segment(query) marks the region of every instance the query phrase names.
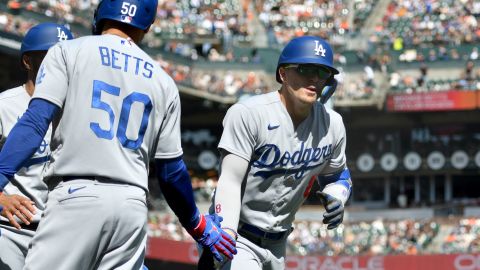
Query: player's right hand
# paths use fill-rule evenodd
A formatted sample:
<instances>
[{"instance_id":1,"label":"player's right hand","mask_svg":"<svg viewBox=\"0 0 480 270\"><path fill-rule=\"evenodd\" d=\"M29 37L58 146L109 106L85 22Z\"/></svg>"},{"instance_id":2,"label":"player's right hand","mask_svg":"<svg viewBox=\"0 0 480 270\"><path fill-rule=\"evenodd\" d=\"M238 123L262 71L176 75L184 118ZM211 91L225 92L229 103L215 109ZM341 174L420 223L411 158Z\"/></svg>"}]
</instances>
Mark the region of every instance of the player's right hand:
<instances>
[{"instance_id":1,"label":"player's right hand","mask_svg":"<svg viewBox=\"0 0 480 270\"><path fill-rule=\"evenodd\" d=\"M327 229L330 230L334 229L342 223L344 214L344 207L342 202L338 199L324 192L318 191L317 193L320 197L320 199L325 208L326 211L323 216L324 216L323 223L327 225Z\"/></svg>"},{"instance_id":2,"label":"player's right hand","mask_svg":"<svg viewBox=\"0 0 480 270\"><path fill-rule=\"evenodd\" d=\"M237 254L235 239L231 237L228 233L221 229L218 225L224 218L214 215L201 215L200 222L196 229L190 233L197 242L206 249L210 250L217 261L223 262L224 260L223 255L230 259L233 259L233 255Z\"/></svg>"},{"instance_id":3,"label":"player's right hand","mask_svg":"<svg viewBox=\"0 0 480 270\"><path fill-rule=\"evenodd\" d=\"M35 203L26 197L18 195L12 195L0 194L0 204L3 208L0 214L4 217L8 219L11 224L17 229L21 229L20 224L15 220L14 216L20 219L25 224L29 225L33 218L36 211L34 205Z\"/></svg>"}]
</instances>

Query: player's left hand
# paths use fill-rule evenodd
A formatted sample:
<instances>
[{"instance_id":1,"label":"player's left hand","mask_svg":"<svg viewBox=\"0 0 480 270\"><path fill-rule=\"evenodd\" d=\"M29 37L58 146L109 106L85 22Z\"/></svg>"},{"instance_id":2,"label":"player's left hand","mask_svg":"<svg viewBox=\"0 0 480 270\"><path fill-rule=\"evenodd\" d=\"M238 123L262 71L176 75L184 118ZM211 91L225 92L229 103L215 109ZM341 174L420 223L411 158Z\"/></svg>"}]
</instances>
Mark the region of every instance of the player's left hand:
<instances>
[{"instance_id":1,"label":"player's left hand","mask_svg":"<svg viewBox=\"0 0 480 270\"><path fill-rule=\"evenodd\" d=\"M0 204L3 208L0 213L3 216L8 219L11 224L17 229L21 229L20 224L15 220L14 215L18 218L24 223L28 225L33 219L34 213L35 215L36 210L34 206L34 202L26 197L18 195L7 195L2 193L0 196Z\"/></svg>"},{"instance_id":2,"label":"player's left hand","mask_svg":"<svg viewBox=\"0 0 480 270\"><path fill-rule=\"evenodd\" d=\"M344 207L342 202L334 197L324 192L318 191L317 193L320 197L320 199L325 208L326 212L323 216L323 223L328 225L327 229L331 230L337 227L342 223L344 214Z\"/></svg>"}]
</instances>

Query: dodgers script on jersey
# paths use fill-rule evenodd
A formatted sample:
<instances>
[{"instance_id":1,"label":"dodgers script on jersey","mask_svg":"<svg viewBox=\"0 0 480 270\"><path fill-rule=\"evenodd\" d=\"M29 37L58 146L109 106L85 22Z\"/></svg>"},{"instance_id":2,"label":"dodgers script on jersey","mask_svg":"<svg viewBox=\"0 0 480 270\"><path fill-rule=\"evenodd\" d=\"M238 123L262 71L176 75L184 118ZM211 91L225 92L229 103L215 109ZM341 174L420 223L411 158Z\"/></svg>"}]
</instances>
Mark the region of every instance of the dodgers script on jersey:
<instances>
[{"instance_id":1,"label":"dodgers script on jersey","mask_svg":"<svg viewBox=\"0 0 480 270\"><path fill-rule=\"evenodd\" d=\"M244 180L248 182L242 192L242 204L240 216L240 222L251 224L270 232L277 232L289 230L294 219L295 214L308 195L313 182L317 175L325 175L340 171L346 166L345 148L346 142L345 129L340 115L332 110L325 108L319 101L313 108L309 116L295 130L292 121L285 107L280 100L280 94L276 91L268 94L252 97L233 106L229 110L224 120L224 131L218 147L249 161L249 168Z\"/></svg>"},{"instance_id":2,"label":"dodgers script on jersey","mask_svg":"<svg viewBox=\"0 0 480 270\"><path fill-rule=\"evenodd\" d=\"M178 90L174 82L160 67L157 62L152 59L133 42L115 35L101 35L84 37L60 43L51 48L44 59L37 78L36 90L33 98L40 98L50 101L63 109L62 116L52 138L52 161L47 171L47 176L78 175L89 175L106 177L116 181L132 184L147 190L148 167L149 159L156 158L173 158L182 155L180 136L180 103Z\"/></svg>"},{"instance_id":3,"label":"dodgers script on jersey","mask_svg":"<svg viewBox=\"0 0 480 270\"><path fill-rule=\"evenodd\" d=\"M33 222L38 222L44 209L48 191L47 186L43 181L43 172L46 164L50 157L50 145L51 129L50 127L40 146L36 152L15 175L13 180L4 188L4 193L10 195L16 194L25 196L34 201L37 209ZM0 136L2 140L8 136L11 130L27 109L29 102L31 98L23 86L21 86L5 91L0 94ZM2 215L1 220L8 221Z\"/></svg>"}]
</instances>

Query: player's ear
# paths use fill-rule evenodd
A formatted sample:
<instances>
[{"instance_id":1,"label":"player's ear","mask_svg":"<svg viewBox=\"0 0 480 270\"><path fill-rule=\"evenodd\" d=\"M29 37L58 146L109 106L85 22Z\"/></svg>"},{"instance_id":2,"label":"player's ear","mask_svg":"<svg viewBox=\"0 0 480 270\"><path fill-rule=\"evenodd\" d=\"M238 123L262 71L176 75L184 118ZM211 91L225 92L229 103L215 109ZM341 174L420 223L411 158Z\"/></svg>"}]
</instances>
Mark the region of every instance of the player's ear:
<instances>
[{"instance_id":1,"label":"player's ear","mask_svg":"<svg viewBox=\"0 0 480 270\"><path fill-rule=\"evenodd\" d=\"M21 63L23 68L28 71L33 69L32 64L31 57L26 54L23 54L21 59Z\"/></svg>"},{"instance_id":2,"label":"player's ear","mask_svg":"<svg viewBox=\"0 0 480 270\"><path fill-rule=\"evenodd\" d=\"M285 69L284 67L280 67L279 70L279 77L282 83L285 81L286 75Z\"/></svg>"}]
</instances>

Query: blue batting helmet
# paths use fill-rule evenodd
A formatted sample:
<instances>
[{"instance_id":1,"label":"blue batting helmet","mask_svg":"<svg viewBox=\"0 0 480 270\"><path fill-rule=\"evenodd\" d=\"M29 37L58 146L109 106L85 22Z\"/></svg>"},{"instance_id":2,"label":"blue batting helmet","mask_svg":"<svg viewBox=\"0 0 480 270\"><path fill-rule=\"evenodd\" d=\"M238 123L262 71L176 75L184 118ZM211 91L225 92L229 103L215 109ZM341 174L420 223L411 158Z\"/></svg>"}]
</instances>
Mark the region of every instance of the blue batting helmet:
<instances>
[{"instance_id":1,"label":"blue batting helmet","mask_svg":"<svg viewBox=\"0 0 480 270\"><path fill-rule=\"evenodd\" d=\"M154 21L156 16L156 12L158 4L158 0L102 0L98 5L94 15L92 32L95 34L101 34L101 22L106 19L121 22L142 30L147 30Z\"/></svg>"},{"instance_id":2,"label":"blue batting helmet","mask_svg":"<svg viewBox=\"0 0 480 270\"><path fill-rule=\"evenodd\" d=\"M21 51L22 56L25 52L34 51L47 51L50 47L54 45L58 42L64 40L68 40L73 39L72 33L65 26L53 23L42 23L33 27L28 31L23 40L21 46Z\"/></svg>"},{"instance_id":3,"label":"blue batting helmet","mask_svg":"<svg viewBox=\"0 0 480 270\"><path fill-rule=\"evenodd\" d=\"M277 82L282 83L279 74L279 69L281 65L288 64L316 64L325 66L331 70L334 74L338 74L339 72L333 65L333 51L330 45L326 41L321 38L313 36L301 36L303 37L294 38L286 45L281 54L278 61L276 73L276 78Z\"/></svg>"}]
</instances>

